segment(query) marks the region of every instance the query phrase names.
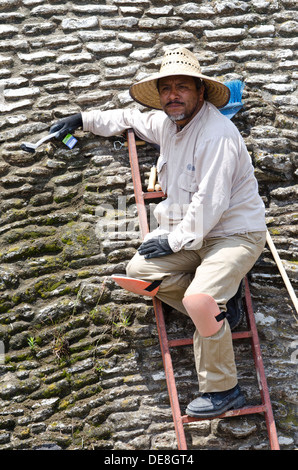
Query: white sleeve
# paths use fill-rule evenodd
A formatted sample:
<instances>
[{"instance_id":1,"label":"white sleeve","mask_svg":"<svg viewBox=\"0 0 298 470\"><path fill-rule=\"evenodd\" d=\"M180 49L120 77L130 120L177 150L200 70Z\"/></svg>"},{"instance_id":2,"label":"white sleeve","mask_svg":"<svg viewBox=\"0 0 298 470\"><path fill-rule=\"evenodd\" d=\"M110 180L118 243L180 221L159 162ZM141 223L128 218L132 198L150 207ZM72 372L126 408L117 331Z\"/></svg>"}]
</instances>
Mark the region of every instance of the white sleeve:
<instances>
[{"instance_id":1,"label":"white sleeve","mask_svg":"<svg viewBox=\"0 0 298 470\"><path fill-rule=\"evenodd\" d=\"M163 123L166 117L165 113L158 111L143 113L136 109L118 109L116 110L110 110L106 111L94 110L82 113L83 127L83 131L89 131L95 134L107 137L119 134L124 131L130 128L134 129L139 138L152 143L159 144Z\"/></svg>"}]
</instances>

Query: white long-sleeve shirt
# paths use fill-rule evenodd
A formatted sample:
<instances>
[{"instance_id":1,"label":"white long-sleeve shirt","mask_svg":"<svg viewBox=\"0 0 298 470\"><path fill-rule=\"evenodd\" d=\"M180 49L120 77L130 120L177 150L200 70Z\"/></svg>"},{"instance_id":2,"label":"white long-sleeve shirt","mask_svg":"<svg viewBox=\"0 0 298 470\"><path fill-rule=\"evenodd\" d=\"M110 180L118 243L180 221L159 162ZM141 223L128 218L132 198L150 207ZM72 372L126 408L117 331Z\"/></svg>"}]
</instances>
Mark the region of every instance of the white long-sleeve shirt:
<instances>
[{"instance_id":1,"label":"white long-sleeve shirt","mask_svg":"<svg viewBox=\"0 0 298 470\"><path fill-rule=\"evenodd\" d=\"M157 163L158 179L163 191L168 196L158 204L153 212L159 227L148 236L166 233L171 247L174 252L184 249L199 249L202 245L204 238L229 236L234 234L266 230L264 205L258 193L258 187L250 157L240 133L232 122L224 116L210 102L205 102L202 108L192 120L178 133L176 125L161 111L153 111L146 113L131 109L104 111L96 110L82 113L83 129L102 136L111 136L132 127L140 139L160 145L160 156Z\"/></svg>"}]
</instances>

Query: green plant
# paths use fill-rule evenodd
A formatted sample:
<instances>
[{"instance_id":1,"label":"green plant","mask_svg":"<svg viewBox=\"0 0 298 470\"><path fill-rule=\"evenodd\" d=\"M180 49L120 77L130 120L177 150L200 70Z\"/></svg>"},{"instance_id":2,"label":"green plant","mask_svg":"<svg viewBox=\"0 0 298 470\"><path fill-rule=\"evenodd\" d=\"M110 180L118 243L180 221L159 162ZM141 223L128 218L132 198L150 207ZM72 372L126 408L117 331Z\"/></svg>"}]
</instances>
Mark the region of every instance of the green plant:
<instances>
[{"instance_id":1,"label":"green plant","mask_svg":"<svg viewBox=\"0 0 298 470\"><path fill-rule=\"evenodd\" d=\"M113 325L116 327L115 336L119 336L121 333L125 333L125 331L130 324L130 316L126 315L122 313L120 316L120 321L116 322L113 322Z\"/></svg>"},{"instance_id":2,"label":"green plant","mask_svg":"<svg viewBox=\"0 0 298 470\"><path fill-rule=\"evenodd\" d=\"M30 338L29 336L27 342L32 354L36 354L36 350L37 344L36 339L34 337L30 336Z\"/></svg>"}]
</instances>

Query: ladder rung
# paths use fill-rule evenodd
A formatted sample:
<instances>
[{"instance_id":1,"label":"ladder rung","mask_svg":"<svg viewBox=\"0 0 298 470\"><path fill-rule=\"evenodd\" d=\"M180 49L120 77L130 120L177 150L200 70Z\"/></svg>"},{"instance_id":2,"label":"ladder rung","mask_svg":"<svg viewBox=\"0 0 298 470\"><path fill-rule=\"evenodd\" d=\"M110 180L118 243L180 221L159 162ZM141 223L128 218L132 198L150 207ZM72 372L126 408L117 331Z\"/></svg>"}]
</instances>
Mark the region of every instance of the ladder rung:
<instances>
[{"instance_id":1,"label":"ladder rung","mask_svg":"<svg viewBox=\"0 0 298 470\"><path fill-rule=\"evenodd\" d=\"M164 191L153 191L151 192L147 192L143 193L143 198L146 199L161 198L165 196L163 192Z\"/></svg>"},{"instance_id":2,"label":"ladder rung","mask_svg":"<svg viewBox=\"0 0 298 470\"><path fill-rule=\"evenodd\" d=\"M180 346L189 345L193 344L193 339L191 338L181 338L183 339L179 339L169 340L168 343L169 347L173 347ZM248 338L252 337L252 332L250 331L241 331L243 332L238 332L232 333L232 339L241 339Z\"/></svg>"},{"instance_id":3,"label":"ladder rung","mask_svg":"<svg viewBox=\"0 0 298 470\"><path fill-rule=\"evenodd\" d=\"M216 419L221 418L231 417L245 415L259 413L265 412L266 410L266 405L256 405L258 406L245 407L238 409L233 410L229 410L224 413L220 415L216 416ZM181 418L183 423L188 423L196 421L201 421L213 419L215 418L197 418L191 417L187 415L183 415Z\"/></svg>"},{"instance_id":4,"label":"ladder rung","mask_svg":"<svg viewBox=\"0 0 298 470\"><path fill-rule=\"evenodd\" d=\"M252 337L252 331L249 330L249 331L236 332L232 333L232 339L241 339L248 338Z\"/></svg>"},{"instance_id":5,"label":"ladder rung","mask_svg":"<svg viewBox=\"0 0 298 470\"><path fill-rule=\"evenodd\" d=\"M181 338L183 339L169 340L168 343L169 347L174 347L178 346L191 345L193 343L193 339L191 338Z\"/></svg>"}]
</instances>

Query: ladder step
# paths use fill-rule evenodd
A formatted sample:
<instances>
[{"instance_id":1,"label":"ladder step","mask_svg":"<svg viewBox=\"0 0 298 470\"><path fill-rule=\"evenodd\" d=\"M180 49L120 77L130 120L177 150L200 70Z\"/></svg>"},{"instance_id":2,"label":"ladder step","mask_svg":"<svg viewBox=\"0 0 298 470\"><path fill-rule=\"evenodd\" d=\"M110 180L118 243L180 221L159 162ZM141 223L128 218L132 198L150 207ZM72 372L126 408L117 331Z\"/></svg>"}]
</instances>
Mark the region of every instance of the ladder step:
<instances>
[{"instance_id":1,"label":"ladder step","mask_svg":"<svg viewBox=\"0 0 298 470\"><path fill-rule=\"evenodd\" d=\"M168 340L168 345L169 347L173 347L180 346L189 345L193 344L193 339L191 338L184 338L180 339ZM232 333L232 339L238 339L251 338L252 336L252 332L250 331L241 331L243 332L238 332Z\"/></svg>"},{"instance_id":2,"label":"ladder step","mask_svg":"<svg viewBox=\"0 0 298 470\"><path fill-rule=\"evenodd\" d=\"M222 414L217 416L216 415L216 419L223 418L238 416L266 412L267 410L266 405L258 405L256 406L250 406L232 410L229 410ZM215 418L197 418L191 417L187 415L182 415L184 416L181 416L182 421L184 424L193 422L198 421L203 421L208 420L215 419Z\"/></svg>"},{"instance_id":3,"label":"ladder step","mask_svg":"<svg viewBox=\"0 0 298 470\"><path fill-rule=\"evenodd\" d=\"M163 192L161 191L151 191L153 192L149 192L143 193L143 197L144 199L148 199L161 198L165 196Z\"/></svg>"}]
</instances>

